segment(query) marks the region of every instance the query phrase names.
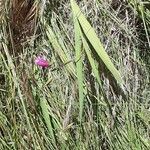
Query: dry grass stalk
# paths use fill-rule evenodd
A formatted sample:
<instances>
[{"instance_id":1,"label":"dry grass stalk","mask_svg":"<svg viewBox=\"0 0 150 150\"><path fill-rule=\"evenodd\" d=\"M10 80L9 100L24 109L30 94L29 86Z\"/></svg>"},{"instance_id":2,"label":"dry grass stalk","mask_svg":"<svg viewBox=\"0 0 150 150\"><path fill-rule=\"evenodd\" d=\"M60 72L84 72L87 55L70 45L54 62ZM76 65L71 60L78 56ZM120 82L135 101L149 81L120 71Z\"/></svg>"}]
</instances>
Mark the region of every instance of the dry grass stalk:
<instances>
[{"instance_id":1,"label":"dry grass stalk","mask_svg":"<svg viewBox=\"0 0 150 150\"><path fill-rule=\"evenodd\" d=\"M11 29L12 37L13 52L13 53L16 57L18 54L18 53L22 52L22 46L27 40L29 38L35 33L36 21L37 17L38 5L36 1L28 0L13 0L12 3L12 7L10 15L11 21L10 25Z\"/></svg>"}]
</instances>

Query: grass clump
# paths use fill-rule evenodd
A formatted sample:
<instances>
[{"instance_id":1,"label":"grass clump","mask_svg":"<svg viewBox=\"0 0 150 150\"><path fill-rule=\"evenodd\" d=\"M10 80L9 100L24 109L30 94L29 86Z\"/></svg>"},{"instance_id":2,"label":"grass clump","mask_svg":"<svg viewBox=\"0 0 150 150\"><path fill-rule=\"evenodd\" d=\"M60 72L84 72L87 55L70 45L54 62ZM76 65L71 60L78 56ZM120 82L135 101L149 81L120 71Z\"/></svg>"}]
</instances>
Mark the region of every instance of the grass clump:
<instances>
[{"instance_id":1,"label":"grass clump","mask_svg":"<svg viewBox=\"0 0 150 150\"><path fill-rule=\"evenodd\" d=\"M36 0L32 2L15 0L12 2L8 0L0 2L0 50L0 149L35 149L39 150L48 149L99 149L103 150L108 149L124 150L129 149L150 150L149 123L150 122L149 111L150 88L149 81L149 51L150 46L149 37L149 2L133 1L125 1L121 2L117 0L108 1L104 0L100 1L77 1L73 0L59 1L40 1ZM49 68L40 68L34 64L34 60L38 55L42 55L47 58L50 64Z\"/></svg>"}]
</instances>

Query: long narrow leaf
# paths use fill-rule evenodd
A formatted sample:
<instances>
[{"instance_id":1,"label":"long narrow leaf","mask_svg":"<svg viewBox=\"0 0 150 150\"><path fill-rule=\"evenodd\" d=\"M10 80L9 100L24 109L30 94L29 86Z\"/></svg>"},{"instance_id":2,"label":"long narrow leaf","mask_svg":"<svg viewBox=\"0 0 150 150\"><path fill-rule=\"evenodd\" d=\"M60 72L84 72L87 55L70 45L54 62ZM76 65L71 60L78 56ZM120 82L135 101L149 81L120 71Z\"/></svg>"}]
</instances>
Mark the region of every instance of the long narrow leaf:
<instances>
[{"instance_id":1,"label":"long narrow leaf","mask_svg":"<svg viewBox=\"0 0 150 150\"><path fill-rule=\"evenodd\" d=\"M78 84L79 96L79 100L80 106L79 111L80 123L82 120L84 105L84 92L83 83L84 85L83 80L84 82L83 75L84 77L83 73L82 54L82 46L80 32L80 28L79 24L76 19L75 16L75 14L76 16L75 11L73 6L71 2L71 4L73 12L74 20L75 36L75 44L76 60L76 68L77 74Z\"/></svg>"},{"instance_id":2,"label":"long narrow leaf","mask_svg":"<svg viewBox=\"0 0 150 150\"><path fill-rule=\"evenodd\" d=\"M68 58L66 54L63 50L62 47L61 47L59 42L58 41L56 36L51 27L47 24L47 29L46 33L48 37L49 41L50 42L57 53L61 60L64 64L68 62L69 61L71 60L69 59ZM72 76L75 76L74 69L74 67L72 63L68 63L66 66L67 69Z\"/></svg>"},{"instance_id":3,"label":"long narrow leaf","mask_svg":"<svg viewBox=\"0 0 150 150\"><path fill-rule=\"evenodd\" d=\"M77 19L75 20L78 20L81 26L84 33L91 44L95 50L98 55L104 63L108 69L113 75L114 77L118 82L118 83L122 84L123 82L121 78L121 76L119 72L115 67L111 61L108 55L104 49L101 43L94 30L83 14L78 6L74 0L71 0L71 2L74 12L74 17L75 15Z\"/></svg>"},{"instance_id":4,"label":"long narrow leaf","mask_svg":"<svg viewBox=\"0 0 150 150\"><path fill-rule=\"evenodd\" d=\"M50 135L54 142L55 144L55 138L53 130L52 123L50 120L49 109L49 107L47 103L46 99L42 99L41 101L40 99L40 105L42 110L43 116L44 119L47 127Z\"/></svg>"}]
</instances>

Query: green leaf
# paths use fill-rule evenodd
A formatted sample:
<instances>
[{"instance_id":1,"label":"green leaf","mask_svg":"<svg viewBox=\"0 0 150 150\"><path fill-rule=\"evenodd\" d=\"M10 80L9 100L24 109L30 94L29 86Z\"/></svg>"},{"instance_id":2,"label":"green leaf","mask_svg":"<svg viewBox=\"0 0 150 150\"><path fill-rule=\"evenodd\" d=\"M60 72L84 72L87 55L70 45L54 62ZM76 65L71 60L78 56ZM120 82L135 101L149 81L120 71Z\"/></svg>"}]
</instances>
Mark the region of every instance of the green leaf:
<instances>
[{"instance_id":1,"label":"green leaf","mask_svg":"<svg viewBox=\"0 0 150 150\"><path fill-rule=\"evenodd\" d=\"M49 105L47 103L46 99L41 99L40 101L40 105L42 110L43 116L44 119L49 132L52 139L53 139L53 140L55 144L55 138L53 130L52 123L50 119L49 109Z\"/></svg>"},{"instance_id":2,"label":"green leaf","mask_svg":"<svg viewBox=\"0 0 150 150\"><path fill-rule=\"evenodd\" d=\"M77 77L78 83L79 99L80 106L79 111L79 113L80 123L82 120L84 105L84 80L83 67L82 48L82 43L80 33L80 28L79 23L76 21L75 14L76 16L74 8L72 5L74 20L75 36L75 44L76 60L76 65Z\"/></svg>"},{"instance_id":3,"label":"green leaf","mask_svg":"<svg viewBox=\"0 0 150 150\"><path fill-rule=\"evenodd\" d=\"M118 83L122 84L123 82L121 78L121 76L119 72L115 67L111 61L108 55L104 49L101 43L94 30L83 14L78 6L74 0L71 0L71 4L73 9L74 16L76 16L76 19L74 20L78 21L81 27L83 32L89 41L91 45L92 45L96 52L108 69L112 74L114 77L118 82Z\"/></svg>"},{"instance_id":4,"label":"green leaf","mask_svg":"<svg viewBox=\"0 0 150 150\"><path fill-rule=\"evenodd\" d=\"M66 62L67 64L66 67L68 71L73 77L75 76L73 63L67 63L69 61L70 61L70 60L67 55L64 51L62 47L61 46L61 45L57 39L57 37L54 32L52 28L47 24L46 25L46 30L47 28L46 33L50 43L52 44L52 46L60 58L61 60L65 65Z\"/></svg>"}]
</instances>

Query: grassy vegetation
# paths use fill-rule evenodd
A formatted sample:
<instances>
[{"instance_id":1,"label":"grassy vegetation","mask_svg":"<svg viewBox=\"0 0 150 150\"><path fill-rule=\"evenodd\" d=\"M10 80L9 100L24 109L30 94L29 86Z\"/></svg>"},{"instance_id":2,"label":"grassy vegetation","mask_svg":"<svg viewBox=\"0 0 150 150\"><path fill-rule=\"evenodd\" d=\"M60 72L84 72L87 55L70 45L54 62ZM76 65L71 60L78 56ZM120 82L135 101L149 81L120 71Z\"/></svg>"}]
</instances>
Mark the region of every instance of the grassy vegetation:
<instances>
[{"instance_id":1,"label":"grassy vegetation","mask_svg":"<svg viewBox=\"0 0 150 150\"><path fill-rule=\"evenodd\" d=\"M93 150L150 150L150 144L150 66L150 16L150 1L132 0L121 1L117 0L87 0L89 1L66 0L52 1L54 0L32 1L16 1L2 0L0 3L0 150L27 150L31 149L40 150L64 150L76 149ZM34 59L39 55L45 56L50 63L50 67L43 69L34 64Z\"/></svg>"}]
</instances>

